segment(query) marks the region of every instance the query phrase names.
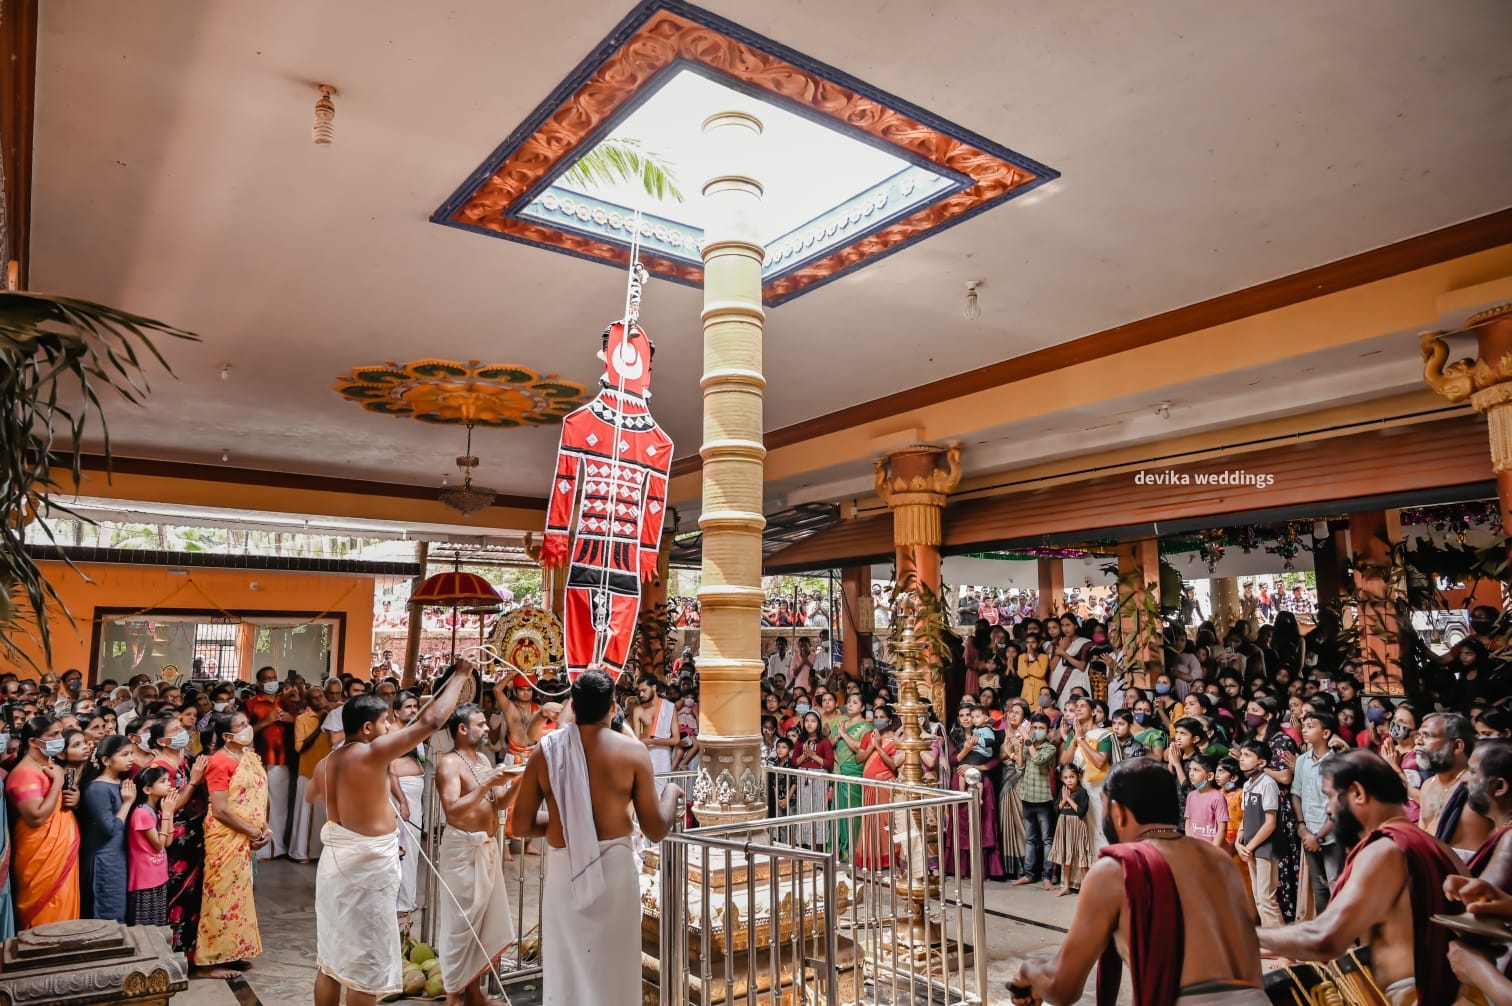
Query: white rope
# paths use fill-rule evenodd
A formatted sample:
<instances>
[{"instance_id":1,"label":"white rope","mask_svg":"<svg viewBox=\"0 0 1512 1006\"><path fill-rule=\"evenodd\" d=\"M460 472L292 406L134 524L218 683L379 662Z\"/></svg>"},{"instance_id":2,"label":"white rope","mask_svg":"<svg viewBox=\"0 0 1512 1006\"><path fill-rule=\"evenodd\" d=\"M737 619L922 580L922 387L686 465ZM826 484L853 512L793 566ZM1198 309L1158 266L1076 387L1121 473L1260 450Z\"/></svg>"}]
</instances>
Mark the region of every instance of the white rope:
<instances>
[{"instance_id":1,"label":"white rope","mask_svg":"<svg viewBox=\"0 0 1512 1006\"><path fill-rule=\"evenodd\" d=\"M623 406L625 394L625 377L616 366L618 376L617 395L614 411L614 431L608 484L611 497L609 503L607 545L607 553L600 567L600 581L599 596L604 599L606 608L601 625L595 611L595 635L593 664L601 664L607 645L611 604L607 595L610 564L613 560L615 515L614 510L617 501L620 449L623 425ZM628 341L639 316L639 282L637 274L641 244L642 211L638 206L634 212L624 310L621 321L624 338ZM639 551L637 542L633 575L639 579ZM648 352L646 366L650 365Z\"/></svg>"},{"instance_id":2,"label":"white rope","mask_svg":"<svg viewBox=\"0 0 1512 1006\"><path fill-rule=\"evenodd\" d=\"M459 915L467 926L476 944L488 962L490 971L499 983L502 992L504 986L503 972L497 965L496 960L481 940L481 936L472 924L460 902L433 861L425 853L423 839L416 843L416 849L437 880L455 905ZM500 958L519 942L518 938L505 945L499 952ZM400 808L390 801L397 814ZM404 823L401 815L400 821Z\"/></svg>"}]
</instances>

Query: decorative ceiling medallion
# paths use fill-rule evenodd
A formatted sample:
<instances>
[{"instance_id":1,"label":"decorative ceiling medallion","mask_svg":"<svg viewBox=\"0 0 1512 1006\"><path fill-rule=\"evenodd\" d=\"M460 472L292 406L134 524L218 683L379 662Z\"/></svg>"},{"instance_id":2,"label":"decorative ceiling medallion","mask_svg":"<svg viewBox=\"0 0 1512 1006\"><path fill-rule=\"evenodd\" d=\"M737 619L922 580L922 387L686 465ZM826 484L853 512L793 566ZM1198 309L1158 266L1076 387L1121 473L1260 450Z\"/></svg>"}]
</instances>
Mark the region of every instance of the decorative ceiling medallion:
<instances>
[{"instance_id":1,"label":"decorative ceiling medallion","mask_svg":"<svg viewBox=\"0 0 1512 1006\"><path fill-rule=\"evenodd\" d=\"M634 209L563 188L557 179L672 80L690 70L899 158L908 166L891 177L857 185L855 191L805 223L768 242L762 297L768 306L779 304L1059 177L1058 172L740 26L680 0L648 0L637 7L470 176L432 216L432 221L625 267ZM701 284L700 233L678 222L648 213L642 221L642 261L652 273L690 285ZM701 180L681 179L685 189Z\"/></svg>"},{"instance_id":2,"label":"decorative ceiling medallion","mask_svg":"<svg viewBox=\"0 0 1512 1006\"><path fill-rule=\"evenodd\" d=\"M543 375L527 367L510 364L481 365L476 359L463 363L434 359L355 368L350 375L339 378L335 391L371 411L440 424L461 424L505 428L558 423L586 398L585 386L557 379L555 374Z\"/></svg>"}]
</instances>

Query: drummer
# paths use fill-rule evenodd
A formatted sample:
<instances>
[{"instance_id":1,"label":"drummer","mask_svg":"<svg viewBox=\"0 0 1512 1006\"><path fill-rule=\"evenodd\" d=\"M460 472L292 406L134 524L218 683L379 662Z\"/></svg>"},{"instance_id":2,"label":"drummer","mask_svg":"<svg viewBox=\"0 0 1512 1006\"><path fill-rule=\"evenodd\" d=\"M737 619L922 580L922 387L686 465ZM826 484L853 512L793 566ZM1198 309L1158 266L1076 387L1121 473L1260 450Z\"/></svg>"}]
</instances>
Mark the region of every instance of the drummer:
<instances>
[{"instance_id":1,"label":"drummer","mask_svg":"<svg viewBox=\"0 0 1512 1006\"><path fill-rule=\"evenodd\" d=\"M1405 783L1385 760L1369 750L1355 750L1325 758L1320 768L1334 833L1349 852L1328 907L1315 919L1286 926L1258 930L1261 949L1294 960L1328 962L1344 956L1358 944L1368 947L1372 977L1393 1006L1422 1002L1431 1006L1446 1006L1455 1001L1460 984L1448 964L1449 934L1429 921L1434 914L1455 914L1461 909L1444 895L1445 879L1465 873L1462 862L1449 847L1407 820L1405 805L1408 799Z\"/></svg>"}]
</instances>

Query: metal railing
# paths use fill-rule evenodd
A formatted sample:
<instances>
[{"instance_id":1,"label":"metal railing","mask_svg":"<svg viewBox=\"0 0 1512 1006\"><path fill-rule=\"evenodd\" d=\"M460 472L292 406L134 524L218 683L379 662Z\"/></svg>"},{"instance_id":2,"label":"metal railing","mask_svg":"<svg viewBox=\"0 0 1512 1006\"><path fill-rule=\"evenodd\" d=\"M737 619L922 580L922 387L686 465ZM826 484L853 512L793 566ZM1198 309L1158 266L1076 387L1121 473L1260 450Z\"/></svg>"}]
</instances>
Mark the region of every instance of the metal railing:
<instances>
[{"instance_id":1,"label":"metal railing","mask_svg":"<svg viewBox=\"0 0 1512 1006\"><path fill-rule=\"evenodd\" d=\"M966 791L954 791L769 765L766 771L772 815L762 821L693 829L664 839L656 911L660 922L658 974L662 1006L777 1003L955 1004L987 1001L980 776L971 770Z\"/></svg>"}]
</instances>

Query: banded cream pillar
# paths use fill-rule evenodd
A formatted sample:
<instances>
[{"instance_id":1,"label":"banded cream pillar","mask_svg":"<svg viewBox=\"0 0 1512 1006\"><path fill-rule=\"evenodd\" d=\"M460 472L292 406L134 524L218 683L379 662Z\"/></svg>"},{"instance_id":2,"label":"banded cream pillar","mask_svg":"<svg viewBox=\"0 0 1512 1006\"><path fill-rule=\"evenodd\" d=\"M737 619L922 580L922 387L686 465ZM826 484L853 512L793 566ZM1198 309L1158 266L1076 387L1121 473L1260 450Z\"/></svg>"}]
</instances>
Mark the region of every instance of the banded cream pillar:
<instances>
[{"instance_id":1,"label":"banded cream pillar","mask_svg":"<svg viewBox=\"0 0 1512 1006\"><path fill-rule=\"evenodd\" d=\"M759 820L766 815L765 786L760 751L760 626L764 472L762 343L764 318L761 287L764 250L757 233L763 187L750 173L763 127L757 116L730 110L711 116L702 124L714 172L704 186L703 416L702 473L702 581L698 594L701 609L699 770L693 793L696 814L705 825Z\"/></svg>"}]
</instances>

